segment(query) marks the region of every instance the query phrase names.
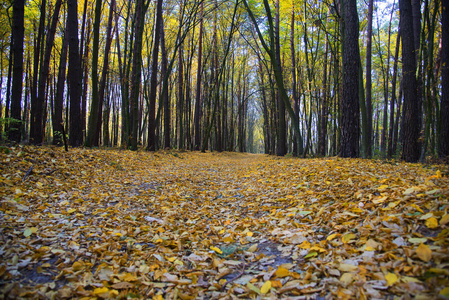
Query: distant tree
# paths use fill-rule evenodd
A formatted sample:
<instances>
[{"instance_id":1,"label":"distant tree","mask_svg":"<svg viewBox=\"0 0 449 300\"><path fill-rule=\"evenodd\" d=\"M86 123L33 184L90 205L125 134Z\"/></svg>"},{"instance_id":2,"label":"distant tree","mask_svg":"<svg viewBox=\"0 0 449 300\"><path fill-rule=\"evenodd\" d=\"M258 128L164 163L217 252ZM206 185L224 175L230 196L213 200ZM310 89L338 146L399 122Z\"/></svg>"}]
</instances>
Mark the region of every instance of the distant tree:
<instances>
[{"instance_id":1,"label":"distant tree","mask_svg":"<svg viewBox=\"0 0 449 300\"><path fill-rule=\"evenodd\" d=\"M360 116L359 103L359 66L360 56L358 40L359 40L359 25L356 0L342 0L343 31L343 94L341 112L341 147L340 156L345 157L357 157L359 154Z\"/></svg>"}]
</instances>

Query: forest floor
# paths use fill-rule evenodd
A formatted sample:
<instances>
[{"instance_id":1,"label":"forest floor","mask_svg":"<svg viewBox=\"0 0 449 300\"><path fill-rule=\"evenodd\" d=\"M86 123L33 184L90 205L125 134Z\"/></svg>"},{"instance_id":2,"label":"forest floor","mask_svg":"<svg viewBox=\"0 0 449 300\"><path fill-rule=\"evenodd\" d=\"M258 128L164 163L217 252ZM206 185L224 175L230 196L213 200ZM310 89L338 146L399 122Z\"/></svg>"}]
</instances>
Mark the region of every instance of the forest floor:
<instances>
[{"instance_id":1,"label":"forest floor","mask_svg":"<svg viewBox=\"0 0 449 300\"><path fill-rule=\"evenodd\" d=\"M333 158L305 159L246 154L161 151L153 153L142 151L71 149L66 153L61 148L18 146L13 148L0 147L0 299L30 298L39 299L91 298L222 299L376 299L445 299L449 297L449 171L448 165L407 164L391 161Z\"/></svg>"}]
</instances>

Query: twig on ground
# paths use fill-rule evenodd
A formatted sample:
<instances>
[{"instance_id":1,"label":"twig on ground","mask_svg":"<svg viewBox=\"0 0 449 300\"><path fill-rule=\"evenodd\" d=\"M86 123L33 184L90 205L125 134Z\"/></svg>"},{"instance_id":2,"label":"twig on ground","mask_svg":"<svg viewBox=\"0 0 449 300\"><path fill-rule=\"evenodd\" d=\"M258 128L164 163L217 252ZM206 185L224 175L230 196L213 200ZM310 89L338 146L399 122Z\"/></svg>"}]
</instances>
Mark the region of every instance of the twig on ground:
<instances>
[{"instance_id":1,"label":"twig on ground","mask_svg":"<svg viewBox=\"0 0 449 300\"><path fill-rule=\"evenodd\" d=\"M29 169L24 176L22 180L23 183L29 175L33 172L33 164Z\"/></svg>"},{"instance_id":2,"label":"twig on ground","mask_svg":"<svg viewBox=\"0 0 449 300\"><path fill-rule=\"evenodd\" d=\"M228 281L225 282L221 288L221 291L224 291L226 285L233 282L234 281L241 277L245 272L246 264L243 262L242 268L239 274L233 278Z\"/></svg>"}]
</instances>

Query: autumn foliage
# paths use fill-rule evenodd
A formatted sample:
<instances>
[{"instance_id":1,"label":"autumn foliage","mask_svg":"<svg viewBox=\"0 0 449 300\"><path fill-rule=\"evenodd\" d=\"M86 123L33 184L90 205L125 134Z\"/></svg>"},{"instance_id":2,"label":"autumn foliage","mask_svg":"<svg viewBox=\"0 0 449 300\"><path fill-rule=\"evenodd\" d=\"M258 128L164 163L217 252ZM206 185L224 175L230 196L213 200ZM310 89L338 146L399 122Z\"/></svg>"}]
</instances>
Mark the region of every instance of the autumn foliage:
<instances>
[{"instance_id":1,"label":"autumn foliage","mask_svg":"<svg viewBox=\"0 0 449 300\"><path fill-rule=\"evenodd\" d=\"M367 299L400 296L435 298L449 297L449 200L448 167L372 160L335 158L305 159L246 154L163 151L158 152L73 149L66 153L58 148L21 146L13 148L2 148L0 156L0 297L5 299L24 298L58 299L71 298L95 298L211 299L308 297L312 298Z\"/></svg>"}]
</instances>

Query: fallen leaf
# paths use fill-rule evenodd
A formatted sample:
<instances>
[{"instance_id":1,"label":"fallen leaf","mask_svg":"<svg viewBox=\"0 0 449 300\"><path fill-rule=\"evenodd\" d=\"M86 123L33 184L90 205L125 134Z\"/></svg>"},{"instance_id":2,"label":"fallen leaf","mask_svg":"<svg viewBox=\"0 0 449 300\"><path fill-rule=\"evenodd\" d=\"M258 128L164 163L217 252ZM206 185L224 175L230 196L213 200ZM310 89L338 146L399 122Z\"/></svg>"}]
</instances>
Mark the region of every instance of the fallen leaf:
<instances>
[{"instance_id":1,"label":"fallen leaf","mask_svg":"<svg viewBox=\"0 0 449 300\"><path fill-rule=\"evenodd\" d=\"M391 274L390 272L385 275L385 280L387 281L387 285L390 286L391 286L397 282L398 280L398 278L396 274L392 273Z\"/></svg>"},{"instance_id":2,"label":"fallen leaf","mask_svg":"<svg viewBox=\"0 0 449 300\"><path fill-rule=\"evenodd\" d=\"M430 217L432 218L427 219L425 223L425 224L428 228L433 229L438 227L438 220L434 217Z\"/></svg>"},{"instance_id":3,"label":"fallen leaf","mask_svg":"<svg viewBox=\"0 0 449 300\"><path fill-rule=\"evenodd\" d=\"M416 250L417 255L421 260L425 262L429 262L431 260L432 256L432 250L426 245L422 243L421 243Z\"/></svg>"},{"instance_id":4,"label":"fallen leaf","mask_svg":"<svg viewBox=\"0 0 449 300\"><path fill-rule=\"evenodd\" d=\"M269 280L265 282L262 286L260 290L261 293L264 294L268 293L270 290L272 286L271 281Z\"/></svg>"}]
</instances>

